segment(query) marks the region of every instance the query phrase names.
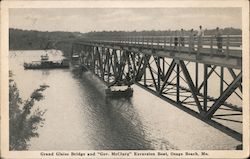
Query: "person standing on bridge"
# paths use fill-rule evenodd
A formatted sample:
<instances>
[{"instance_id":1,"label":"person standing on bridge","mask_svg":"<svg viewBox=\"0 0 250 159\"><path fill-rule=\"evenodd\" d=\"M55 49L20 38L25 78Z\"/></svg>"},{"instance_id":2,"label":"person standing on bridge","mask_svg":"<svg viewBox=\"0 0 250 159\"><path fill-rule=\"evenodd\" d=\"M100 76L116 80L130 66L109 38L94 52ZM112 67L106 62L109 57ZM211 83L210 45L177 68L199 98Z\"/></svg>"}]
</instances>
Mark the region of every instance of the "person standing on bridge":
<instances>
[{"instance_id":1,"label":"person standing on bridge","mask_svg":"<svg viewBox=\"0 0 250 159\"><path fill-rule=\"evenodd\" d=\"M198 48L199 52L202 47L202 39L204 35L204 30L203 30L201 25L200 24L199 28L197 36L198 36Z\"/></svg>"},{"instance_id":2,"label":"person standing on bridge","mask_svg":"<svg viewBox=\"0 0 250 159\"><path fill-rule=\"evenodd\" d=\"M174 34L174 48L175 50L178 45L178 38L177 31L175 31Z\"/></svg>"},{"instance_id":3,"label":"person standing on bridge","mask_svg":"<svg viewBox=\"0 0 250 159\"><path fill-rule=\"evenodd\" d=\"M218 53L222 53L222 45L223 41L222 43L223 38L222 40L222 35L220 30L218 26L216 29L215 39L216 38L217 43Z\"/></svg>"},{"instance_id":4,"label":"person standing on bridge","mask_svg":"<svg viewBox=\"0 0 250 159\"><path fill-rule=\"evenodd\" d=\"M194 51L195 50L194 47L194 41L195 35L193 31L193 29L190 30L189 41L189 47L190 51Z\"/></svg>"},{"instance_id":5,"label":"person standing on bridge","mask_svg":"<svg viewBox=\"0 0 250 159\"><path fill-rule=\"evenodd\" d=\"M184 36L184 31L185 30L181 29L180 36L180 44L181 46L185 46L185 44L184 39L185 41Z\"/></svg>"}]
</instances>

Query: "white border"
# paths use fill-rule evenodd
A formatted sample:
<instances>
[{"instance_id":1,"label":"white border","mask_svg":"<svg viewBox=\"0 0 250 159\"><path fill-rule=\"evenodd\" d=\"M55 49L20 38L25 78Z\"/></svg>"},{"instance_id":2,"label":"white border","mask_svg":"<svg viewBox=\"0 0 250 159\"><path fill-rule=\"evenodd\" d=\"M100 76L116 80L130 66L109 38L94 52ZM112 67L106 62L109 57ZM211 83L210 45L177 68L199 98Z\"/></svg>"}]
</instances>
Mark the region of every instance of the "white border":
<instances>
[{"instance_id":1,"label":"white border","mask_svg":"<svg viewBox=\"0 0 250 159\"><path fill-rule=\"evenodd\" d=\"M250 95L249 92L249 78L250 80L249 71L249 4L248 0L230 1L186 1L45 1L5 1L1 2L1 54L0 58L1 62L1 77L1 97L0 95L1 103L1 126L2 130L1 137L1 148L2 156L6 158L51 158L47 156L45 157L40 156L40 151L24 151L20 152L16 151L8 151L8 138L9 134L8 129L8 111L9 113L8 104L8 60L8 34L9 36L8 28L8 24L9 8L166 8L170 8L177 7L175 8L188 7L242 7L242 19L243 41L243 108L243 126L243 151L239 150L234 150L226 151L228 150L218 151L199 151L197 150L187 152L207 152L210 155L206 158L247 158L249 155L249 98ZM70 152L99 152L97 151L67 151ZM132 158L142 158L142 155L137 157L129 157ZM143 158L155 158L153 157L143 156ZM166 158L174 158L173 156L163 157ZM156 152L167 152L165 151L153 151ZM115 158L109 156L104 158ZM142 152L151 152L149 151L139 151ZM186 152L188 151L176 151L179 152ZM189 158L191 157L184 156L184 158ZM175 151L166 151L170 153ZM129 152L127 151L118 151L121 152ZM115 152L113 151L105 151L108 152ZM75 158L73 157L65 157L68 158ZM58 152L58 151L52 151L50 152ZM93 158L91 157L84 157L87 158ZM59 151L60 153L65 151ZM120 156L119 158L125 158ZM155 157L158 158L162 157Z\"/></svg>"}]
</instances>

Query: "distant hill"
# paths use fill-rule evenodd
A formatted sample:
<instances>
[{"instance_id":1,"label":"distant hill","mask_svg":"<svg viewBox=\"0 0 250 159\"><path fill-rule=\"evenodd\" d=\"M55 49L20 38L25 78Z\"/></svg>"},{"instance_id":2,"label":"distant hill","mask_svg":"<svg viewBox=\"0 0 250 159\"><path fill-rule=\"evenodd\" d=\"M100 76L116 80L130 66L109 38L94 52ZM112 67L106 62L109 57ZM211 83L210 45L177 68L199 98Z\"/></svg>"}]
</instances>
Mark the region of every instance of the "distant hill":
<instances>
[{"instance_id":1,"label":"distant hill","mask_svg":"<svg viewBox=\"0 0 250 159\"><path fill-rule=\"evenodd\" d=\"M32 30L28 30L14 29L10 28L9 31L9 46L10 50L33 50L50 49L55 47L56 46L51 46L55 43L57 43L57 48L64 50L65 49L69 51L70 49L70 45L68 44L67 43L72 41L80 37L82 34L78 32L59 32L61 31L55 32L45 32ZM65 47L64 49L62 48Z\"/></svg>"},{"instance_id":2,"label":"distant hill","mask_svg":"<svg viewBox=\"0 0 250 159\"><path fill-rule=\"evenodd\" d=\"M242 35L242 30L240 29L229 27L230 28L225 28L221 29L222 34L227 35ZM208 35L214 35L216 31L216 29L211 29L213 30L205 30L205 34Z\"/></svg>"}]
</instances>

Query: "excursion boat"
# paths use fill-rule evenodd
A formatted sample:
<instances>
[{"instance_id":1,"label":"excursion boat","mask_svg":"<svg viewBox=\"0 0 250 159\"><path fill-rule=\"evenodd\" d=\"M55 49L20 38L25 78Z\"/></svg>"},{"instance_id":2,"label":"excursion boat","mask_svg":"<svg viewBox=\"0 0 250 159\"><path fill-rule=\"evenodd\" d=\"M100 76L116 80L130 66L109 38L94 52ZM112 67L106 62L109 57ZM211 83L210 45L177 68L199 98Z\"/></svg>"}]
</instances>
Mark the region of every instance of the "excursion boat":
<instances>
[{"instance_id":1,"label":"excursion boat","mask_svg":"<svg viewBox=\"0 0 250 159\"><path fill-rule=\"evenodd\" d=\"M108 88L105 90L106 96L107 97L119 98L120 97L132 97L133 95L133 89L130 87L126 87L126 88L119 86L117 87L112 87Z\"/></svg>"},{"instance_id":2,"label":"excursion boat","mask_svg":"<svg viewBox=\"0 0 250 159\"><path fill-rule=\"evenodd\" d=\"M46 53L46 55L42 55L41 57L41 61L33 61L30 63L24 63L24 68L27 69L41 69L58 68L69 68L69 60L65 59L57 61L51 61L50 62L49 57Z\"/></svg>"}]
</instances>

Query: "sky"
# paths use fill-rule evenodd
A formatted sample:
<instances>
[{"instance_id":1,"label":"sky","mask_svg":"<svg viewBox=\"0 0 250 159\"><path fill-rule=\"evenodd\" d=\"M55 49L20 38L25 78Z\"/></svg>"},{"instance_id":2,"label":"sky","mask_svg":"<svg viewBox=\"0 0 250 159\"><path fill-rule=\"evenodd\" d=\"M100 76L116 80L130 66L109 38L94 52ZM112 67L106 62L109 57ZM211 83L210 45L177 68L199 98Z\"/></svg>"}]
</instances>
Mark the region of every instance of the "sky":
<instances>
[{"instance_id":1,"label":"sky","mask_svg":"<svg viewBox=\"0 0 250 159\"><path fill-rule=\"evenodd\" d=\"M28 30L51 31L60 31L81 32L83 33L93 31L126 31L157 30L178 30L182 28L187 30L192 28L196 30L201 24L206 29L215 29L217 26L221 28L227 27L242 28L241 12L241 8L123 8L70 8L59 8L55 9L41 8L32 9L28 8L16 8L14 9L10 9L9 14L9 27Z\"/></svg>"}]
</instances>

